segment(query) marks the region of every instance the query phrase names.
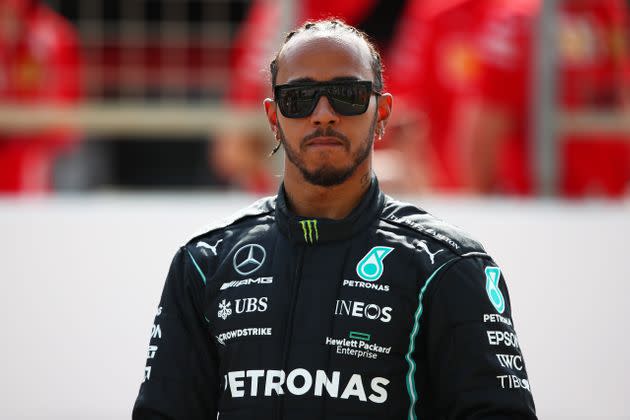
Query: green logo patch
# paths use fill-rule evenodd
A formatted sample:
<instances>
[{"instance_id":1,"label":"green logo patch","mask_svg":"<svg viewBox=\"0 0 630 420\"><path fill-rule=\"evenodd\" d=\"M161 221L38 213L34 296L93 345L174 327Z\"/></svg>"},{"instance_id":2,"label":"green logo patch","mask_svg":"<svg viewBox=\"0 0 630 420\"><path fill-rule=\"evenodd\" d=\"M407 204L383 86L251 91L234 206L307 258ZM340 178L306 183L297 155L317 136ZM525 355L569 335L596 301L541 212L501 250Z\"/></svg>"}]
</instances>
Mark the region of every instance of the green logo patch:
<instances>
[{"instance_id":1,"label":"green logo patch","mask_svg":"<svg viewBox=\"0 0 630 420\"><path fill-rule=\"evenodd\" d=\"M356 267L356 271L360 278L366 281L370 281L370 282L378 280L382 275L384 270L383 263L384 258L394 249L390 247L380 246L376 246L371 249L359 262Z\"/></svg>"},{"instance_id":2,"label":"green logo patch","mask_svg":"<svg viewBox=\"0 0 630 420\"><path fill-rule=\"evenodd\" d=\"M500 268L496 267L485 267L486 283L486 291L490 301L495 308L499 314L503 314L505 307L505 300L499 287L499 281L501 276L501 272Z\"/></svg>"},{"instance_id":3,"label":"green logo patch","mask_svg":"<svg viewBox=\"0 0 630 420\"><path fill-rule=\"evenodd\" d=\"M317 220L315 219L309 219L307 220L298 221L301 227L304 235L304 239L306 243L312 244L317 241L318 241L319 237L318 233Z\"/></svg>"},{"instance_id":4,"label":"green logo patch","mask_svg":"<svg viewBox=\"0 0 630 420\"><path fill-rule=\"evenodd\" d=\"M356 339L364 341L370 341L371 339L371 335L367 333L360 332L354 331L350 331L349 334L349 338L352 339Z\"/></svg>"}]
</instances>

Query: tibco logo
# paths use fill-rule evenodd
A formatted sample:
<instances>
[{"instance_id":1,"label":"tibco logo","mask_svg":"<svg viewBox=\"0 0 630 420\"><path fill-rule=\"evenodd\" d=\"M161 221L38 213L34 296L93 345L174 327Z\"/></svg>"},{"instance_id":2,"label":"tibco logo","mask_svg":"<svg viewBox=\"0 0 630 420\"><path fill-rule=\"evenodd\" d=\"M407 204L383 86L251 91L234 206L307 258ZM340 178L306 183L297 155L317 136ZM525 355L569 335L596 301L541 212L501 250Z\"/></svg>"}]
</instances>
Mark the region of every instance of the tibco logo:
<instances>
[{"instance_id":1,"label":"tibco logo","mask_svg":"<svg viewBox=\"0 0 630 420\"><path fill-rule=\"evenodd\" d=\"M365 318L373 320L377 319L385 323L391 322L391 317L392 307L381 307L378 305L371 303L367 304L359 301L343 300L336 300L335 315L346 315L361 318Z\"/></svg>"},{"instance_id":2,"label":"tibco logo","mask_svg":"<svg viewBox=\"0 0 630 420\"><path fill-rule=\"evenodd\" d=\"M329 377L324 370L317 370L314 377L307 369L297 368L286 374L284 370L260 370L232 371L224 375L224 390L229 389L232 398L255 397L261 395L267 397L275 395L282 395L286 392L297 396L309 393L319 397L323 396L324 392L331 398L348 399L353 397L364 402L370 401L379 404L386 402L388 397L386 386L391 382L387 379L382 377L375 377L369 380L370 394L366 394L363 376L359 374L352 374L344 386L340 386L341 376L340 371L332 371Z\"/></svg>"}]
</instances>

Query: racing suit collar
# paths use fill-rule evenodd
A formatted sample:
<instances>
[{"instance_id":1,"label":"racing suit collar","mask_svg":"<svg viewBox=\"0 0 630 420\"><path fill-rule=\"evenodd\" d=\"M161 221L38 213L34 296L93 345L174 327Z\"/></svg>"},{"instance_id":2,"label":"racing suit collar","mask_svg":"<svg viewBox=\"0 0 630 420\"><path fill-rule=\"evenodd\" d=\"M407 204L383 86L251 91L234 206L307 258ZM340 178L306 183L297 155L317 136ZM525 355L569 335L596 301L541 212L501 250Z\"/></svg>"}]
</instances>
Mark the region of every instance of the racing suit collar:
<instances>
[{"instance_id":1,"label":"racing suit collar","mask_svg":"<svg viewBox=\"0 0 630 420\"><path fill-rule=\"evenodd\" d=\"M383 209L385 198L379 187L377 179L373 175L370 187L359 203L345 219L335 220L323 218L306 218L296 215L289 210L286 199L286 193L282 182L276 200L275 218L282 233L295 243L311 245L322 243L347 239L364 230L376 217Z\"/></svg>"}]
</instances>

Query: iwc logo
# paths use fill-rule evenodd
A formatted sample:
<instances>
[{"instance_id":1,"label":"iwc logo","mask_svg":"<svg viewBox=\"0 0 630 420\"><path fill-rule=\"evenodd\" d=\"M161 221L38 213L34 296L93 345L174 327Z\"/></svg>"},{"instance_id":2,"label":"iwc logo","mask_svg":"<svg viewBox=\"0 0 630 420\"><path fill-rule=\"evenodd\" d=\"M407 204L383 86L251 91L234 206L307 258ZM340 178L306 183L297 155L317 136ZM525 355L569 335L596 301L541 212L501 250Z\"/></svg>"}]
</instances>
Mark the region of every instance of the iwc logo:
<instances>
[{"instance_id":1,"label":"iwc logo","mask_svg":"<svg viewBox=\"0 0 630 420\"><path fill-rule=\"evenodd\" d=\"M266 252L264 248L257 244L248 244L241 247L235 254L233 258L233 265L236 272L242 275L248 275L258 270L264 263L266 256Z\"/></svg>"},{"instance_id":2,"label":"iwc logo","mask_svg":"<svg viewBox=\"0 0 630 420\"><path fill-rule=\"evenodd\" d=\"M376 246L371 249L359 262L356 267L356 271L361 279L372 282L378 280L382 275L384 270L383 261L386 256L394 249L390 247L380 246Z\"/></svg>"}]
</instances>

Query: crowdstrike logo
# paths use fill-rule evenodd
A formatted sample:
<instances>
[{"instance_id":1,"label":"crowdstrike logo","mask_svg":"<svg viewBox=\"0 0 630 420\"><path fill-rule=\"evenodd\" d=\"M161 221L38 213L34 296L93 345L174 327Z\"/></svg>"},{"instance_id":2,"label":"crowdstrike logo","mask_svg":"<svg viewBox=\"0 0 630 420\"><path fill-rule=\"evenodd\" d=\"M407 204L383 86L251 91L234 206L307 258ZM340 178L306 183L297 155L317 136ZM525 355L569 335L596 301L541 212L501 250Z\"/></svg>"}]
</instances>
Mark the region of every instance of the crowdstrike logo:
<instances>
[{"instance_id":1,"label":"crowdstrike logo","mask_svg":"<svg viewBox=\"0 0 630 420\"><path fill-rule=\"evenodd\" d=\"M258 270L263 264L266 258L266 251L261 245L255 244L248 244L241 247L235 254L233 258L233 265L236 272L242 275L248 275Z\"/></svg>"},{"instance_id":2,"label":"crowdstrike logo","mask_svg":"<svg viewBox=\"0 0 630 420\"><path fill-rule=\"evenodd\" d=\"M216 335L217 341L224 346L226 342L235 338L257 336L272 336L272 327L264 327L262 328L245 328L228 331L221 333L217 336Z\"/></svg>"},{"instance_id":3,"label":"crowdstrike logo","mask_svg":"<svg viewBox=\"0 0 630 420\"><path fill-rule=\"evenodd\" d=\"M356 399L360 401L381 404L387 401L388 395L386 386L391 382L386 378L376 377L366 379L360 374L353 374L348 378L342 376L341 372L335 371L328 374L323 370L317 370L314 375L306 369L298 368L287 373L283 370L251 370L231 371L224 375L224 391L228 391L232 398L255 397L259 396L270 397L276 395L282 395L286 393L298 396L308 394L320 397L326 395L331 398L337 398L345 400Z\"/></svg>"}]
</instances>

